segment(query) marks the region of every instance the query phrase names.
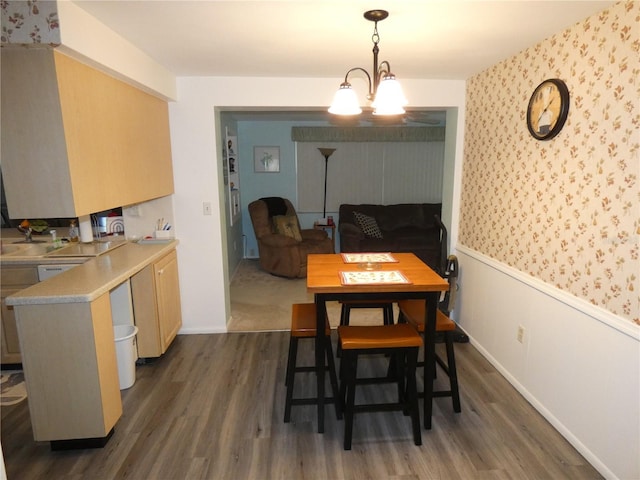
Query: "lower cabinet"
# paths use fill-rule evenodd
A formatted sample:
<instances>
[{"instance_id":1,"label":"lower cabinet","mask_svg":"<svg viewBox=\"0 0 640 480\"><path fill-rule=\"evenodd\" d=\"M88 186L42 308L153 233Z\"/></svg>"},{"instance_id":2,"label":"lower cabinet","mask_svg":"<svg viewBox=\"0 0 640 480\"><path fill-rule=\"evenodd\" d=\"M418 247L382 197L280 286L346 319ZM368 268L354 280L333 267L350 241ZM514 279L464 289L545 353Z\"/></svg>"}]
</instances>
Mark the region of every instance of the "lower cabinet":
<instances>
[{"instance_id":1,"label":"lower cabinet","mask_svg":"<svg viewBox=\"0 0 640 480\"><path fill-rule=\"evenodd\" d=\"M182 324L178 271L177 254L174 250L131 277L131 286L135 323L138 328L137 343L139 357L145 358L158 357L165 353L167 349L176 336Z\"/></svg>"},{"instance_id":2,"label":"lower cabinet","mask_svg":"<svg viewBox=\"0 0 640 480\"><path fill-rule=\"evenodd\" d=\"M3 265L1 271L0 291L1 309L1 328L0 359L2 364L16 364L22 362L18 335L14 312L14 308L6 305L5 298L38 282L37 266L19 266Z\"/></svg>"},{"instance_id":3,"label":"lower cabinet","mask_svg":"<svg viewBox=\"0 0 640 480\"><path fill-rule=\"evenodd\" d=\"M19 332L23 347L22 358L27 388L30 416L34 439L38 441L96 440L106 439L122 414L122 404L120 391L109 292L90 302L23 305L15 306Z\"/></svg>"},{"instance_id":4,"label":"lower cabinet","mask_svg":"<svg viewBox=\"0 0 640 480\"><path fill-rule=\"evenodd\" d=\"M139 329L137 337L140 357L156 357L163 354L175 337L181 325L181 313L176 250L161 246L161 256L156 259L153 246L148 250L126 245L104 256L109 260L95 262L78 278L84 278L89 284L85 294L70 302L50 301L49 288L57 292L64 291L64 283L51 278L48 288L45 282L11 299L20 341L22 362L25 373L30 416L34 439L38 441L51 441L53 449L80 448L102 446L108 441L123 410L119 380L112 314L114 309L111 292L116 288L115 281L122 282L119 274L107 268L100 272L101 265L126 265L129 261L138 273L130 277L135 320ZM20 270L16 265L13 283L22 282L21 286L9 285L5 291L21 290L31 277L36 284L37 268ZM1 274L3 283L10 271L3 266ZM10 335L3 333L3 342L9 342ZM110 287L104 294L99 284ZM98 280L96 273L103 273ZM77 289L76 282L70 283Z\"/></svg>"}]
</instances>

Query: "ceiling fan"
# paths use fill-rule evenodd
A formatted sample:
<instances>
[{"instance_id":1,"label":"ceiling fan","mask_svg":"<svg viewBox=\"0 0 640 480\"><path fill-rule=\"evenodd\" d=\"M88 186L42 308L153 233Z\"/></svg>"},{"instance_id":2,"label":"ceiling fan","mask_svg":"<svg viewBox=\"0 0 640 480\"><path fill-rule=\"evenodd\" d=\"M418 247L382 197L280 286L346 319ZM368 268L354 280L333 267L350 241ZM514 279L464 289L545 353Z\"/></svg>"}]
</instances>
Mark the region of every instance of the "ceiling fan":
<instances>
[{"instance_id":1,"label":"ceiling fan","mask_svg":"<svg viewBox=\"0 0 640 480\"><path fill-rule=\"evenodd\" d=\"M446 125L446 112L442 110L438 110L418 111L420 110L408 111L402 115L390 116L382 116L374 115L372 110L363 110L362 114L351 116L331 116L328 121L335 126L430 126L434 127Z\"/></svg>"}]
</instances>

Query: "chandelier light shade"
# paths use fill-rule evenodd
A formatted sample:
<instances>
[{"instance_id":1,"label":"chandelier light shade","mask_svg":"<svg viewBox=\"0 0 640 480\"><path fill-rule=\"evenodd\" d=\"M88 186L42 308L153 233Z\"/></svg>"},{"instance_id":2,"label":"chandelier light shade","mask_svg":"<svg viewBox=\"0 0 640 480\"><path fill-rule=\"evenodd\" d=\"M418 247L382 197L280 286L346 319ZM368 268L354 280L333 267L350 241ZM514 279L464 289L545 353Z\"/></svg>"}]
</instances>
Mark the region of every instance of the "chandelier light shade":
<instances>
[{"instance_id":1,"label":"chandelier light shade","mask_svg":"<svg viewBox=\"0 0 640 480\"><path fill-rule=\"evenodd\" d=\"M399 115L405 113L404 106L408 103L400 85L393 75L386 75L379 85L375 98L372 104L375 115Z\"/></svg>"},{"instance_id":2,"label":"chandelier light shade","mask_svg":"<svg viewBox=\"0 0 640 480\"><path fill-rule=\"evenodd\" d=\"M369 90L366 98L371 101L374 115L385 116L401 115L405 113L404 107L408 102L396 77L391 71L389 62L383 61L378 65L379 44L380 40L376 24L388 17L388 12L384 10L371 10L364 13L366 19L374 22L374 32L372 37L373 45L373 74L371 75L364 69L360 67L354 67L349 70L334 97L333 102L328 111L332 114L346 116L358 115L363 112L356 94L348 80L349 74L355 71L364 73L368 81Z\"/></svg>"},{"instance_id":3,"label":"chandelier light shade","mask_svg":"<svg viewBox=\"0 0 640 480\"><path fill-rule=\"evenodd\" d=\"M337 115L358 115L362 112L357 95L348 82L344 82L340 86L339 90L335 94L331 107L328 109L329 113Z\"/></svg>"}]
</instances>

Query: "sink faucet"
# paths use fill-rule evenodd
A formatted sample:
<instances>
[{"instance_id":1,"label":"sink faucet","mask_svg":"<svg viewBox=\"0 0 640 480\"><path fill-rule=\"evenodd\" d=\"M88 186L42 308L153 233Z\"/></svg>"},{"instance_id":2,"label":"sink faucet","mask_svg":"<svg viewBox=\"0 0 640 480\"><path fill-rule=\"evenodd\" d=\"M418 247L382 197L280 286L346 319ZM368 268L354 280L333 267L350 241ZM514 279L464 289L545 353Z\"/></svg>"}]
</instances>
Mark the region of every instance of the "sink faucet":
<instances>
[{"instance_id":1,"label":"sink faucet","mask_svg":"<svg viewBox=\"0 0 640 480\"><path fill-rule=\"evenodd\" d=\"M19 226L18 225L18 230L21 232L25 234L25 240L23 240L27 243L29 243L33 242L32 235L32 231L33 231L31 227L26 227L26 228Z\"/></svg>"}]
</instances>

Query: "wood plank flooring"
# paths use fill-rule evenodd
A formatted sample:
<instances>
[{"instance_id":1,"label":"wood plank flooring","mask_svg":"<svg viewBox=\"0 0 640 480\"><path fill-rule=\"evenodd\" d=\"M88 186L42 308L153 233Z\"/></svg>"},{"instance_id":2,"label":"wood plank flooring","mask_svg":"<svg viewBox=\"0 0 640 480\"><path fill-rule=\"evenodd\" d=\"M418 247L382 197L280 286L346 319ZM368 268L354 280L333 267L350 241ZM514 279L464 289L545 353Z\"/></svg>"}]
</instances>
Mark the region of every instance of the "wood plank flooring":
<instances>
[{"instance_id":1,"label":"wood plank flooring","mask_svg":"<svg viewBox=\"0 0 640 480\"><path fill-rule=\"evenodd\" d=\"M461 390L462 413L454 414L448 397L435 400L433 430L423 432L423 446L413 445L409 419L398 412L360 414L355 419L352 451L342 450L343 422L336 419L331 405L327 409L325 434L316 433L314 406L293 407L291 424L283 423L285 387L284 378L289 333L280 332L179 336L164 357L152 364L138 366L135 386L122 392L124 413L104 449L52 452L48 443L33 442L27 402L2 409L1 441L9 480L28 479L391 479L593 479L602 477L546 422L470 344L455 344ZM314 375L303 374L296 377L296 394L314 395ZM301 361L312 361L312 342L300 342ZM361 400L374 395L392 395L392 390L361 389ZM368 374L385 367L383 357L371 358ZM438 383L447 378L440 372Z\"/></svg>"}]
</instances>

